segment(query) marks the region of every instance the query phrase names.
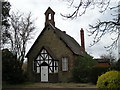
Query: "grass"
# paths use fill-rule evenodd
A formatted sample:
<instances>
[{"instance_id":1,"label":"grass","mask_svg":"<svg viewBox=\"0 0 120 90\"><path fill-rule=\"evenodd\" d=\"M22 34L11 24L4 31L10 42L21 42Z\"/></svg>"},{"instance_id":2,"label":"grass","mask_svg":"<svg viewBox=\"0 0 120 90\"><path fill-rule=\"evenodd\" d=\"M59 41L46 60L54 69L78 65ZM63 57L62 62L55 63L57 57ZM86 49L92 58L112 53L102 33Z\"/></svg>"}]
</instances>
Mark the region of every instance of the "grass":
<instances>
[{"instance_id":1,"label":"grass","mask_svg":"<svg viewBox=\"0 0 120 90\"><path fill-rule=\"evenodd\" d=\"M75 83L33 83L27 82L23 84L7 85L3 85L3 88L96 88L96 86L91 84Z\"/></svg>"}]
</instances>

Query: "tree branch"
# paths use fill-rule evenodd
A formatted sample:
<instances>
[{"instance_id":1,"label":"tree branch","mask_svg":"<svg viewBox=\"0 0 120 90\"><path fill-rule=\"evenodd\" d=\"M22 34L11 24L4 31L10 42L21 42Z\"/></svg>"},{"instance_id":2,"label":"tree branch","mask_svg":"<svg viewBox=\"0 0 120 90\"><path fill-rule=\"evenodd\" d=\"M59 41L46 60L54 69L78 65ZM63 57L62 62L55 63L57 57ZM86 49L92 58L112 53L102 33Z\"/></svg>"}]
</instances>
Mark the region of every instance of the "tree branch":
<instances>
[{"instance_id":1,"label":"tree branch","mask_svg":"<svg viewBox=\"0 0 120 90\"><path fill-rule=\"evenodd\" d=\"M101 22L100 19L97 24L95 26L91 25L89 25L90 27L90 31L87 31L91 34L89 36L95 35L94 36L93 44L89 45L92 46L99 42L103 36L110 33L110 34L115 33L117 34L117 38L115 39L110 38L113 40L113 43L110 45L104 48L107 48L109 50L115 48L117 44L118 38L119 40L120 33L117 32L118 28L119 25L120 27L120 23L113 21L105 21Z\"/></svg>"},{"instance_id":2,"label":"tree branch","mask_svg":"<svg viewBox=\"0 0 120 90\"><path fill-rule=\"evenodd\" d=\"M78 17L78 16L82 16L83 14L85 14L88 8L91 6L92 7L92 6L97 6L98 8L100 8L100 11L101 13L104 12L108 7L110 3L111 0L106 0L105 2L104 0L101 0L99 2L96 2L96 0L79 0L80 1L78 5L75 5L74 0L72 0L72 1L71 0L68 0L68 3L70 3L70 7L72 7L73 6L74 9L75 9L71 14L67 14L66 16L65 14L61 14L61 16L66 17L66 18L71 18L72 19L76 18L76 17ZM82 12L79 12L79 11L82 11ZM70 2L71 1L71 2Z\"/></svg>"}]
</instances>

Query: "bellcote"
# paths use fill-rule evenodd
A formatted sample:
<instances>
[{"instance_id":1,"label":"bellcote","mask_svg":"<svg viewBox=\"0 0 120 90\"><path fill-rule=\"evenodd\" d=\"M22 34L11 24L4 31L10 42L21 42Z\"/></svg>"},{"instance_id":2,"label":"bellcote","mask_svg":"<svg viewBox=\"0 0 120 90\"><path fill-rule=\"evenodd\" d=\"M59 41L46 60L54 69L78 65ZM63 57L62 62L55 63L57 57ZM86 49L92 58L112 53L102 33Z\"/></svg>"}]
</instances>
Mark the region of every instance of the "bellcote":
<instances>
[{"instance_id":1,"label":"bellcote","mask_svg":"<svg viewBox=\"0 0 120 90\"><path fill-rule=\"evenodd\" d=\"M45 13L45 26L49 24L50 23L54 26L55 26L54 17L55 12L49 7L48 8Z\"/></svg>"}]
</instances>

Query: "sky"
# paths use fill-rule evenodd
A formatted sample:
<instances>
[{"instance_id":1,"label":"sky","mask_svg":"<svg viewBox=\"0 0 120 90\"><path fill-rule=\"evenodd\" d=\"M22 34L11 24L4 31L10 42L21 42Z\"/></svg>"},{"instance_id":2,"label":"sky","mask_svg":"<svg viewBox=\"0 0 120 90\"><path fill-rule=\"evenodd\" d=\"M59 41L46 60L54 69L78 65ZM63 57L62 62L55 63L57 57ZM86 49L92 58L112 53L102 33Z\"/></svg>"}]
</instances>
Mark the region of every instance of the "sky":
<instances>
[{"instance_id":1,"label":"sky","mask_svg":"<svg viewBox=\"0 0 120 90\"><path fill-rule=\"evenodd\" d=\"M111 43L111 39L109 35L104 36L101 40L100 42L95 45L91 47L90 46L93 40L93 37L89 37L88 34L90 34L86 31L89 30L89 24L95 24L95 22L99 19L111 19L110 13L112 12L108 11L107 11L102 14L99 13L98 9L91 9L87 10L87 12L82 16L72 20L71 19L67 19L61 16L60 14L67 14L71 12L73 10L69 8L68 3L63 0L7 0L10 2L11 6L11 14L13 10L15 12L19 11L23 13L27 13L32 12L32 15L34 19L36 19L35 23L36 29L34 33L34 36L32 40L30 40L27 46L27 53L28 51L36 39L43 29L45 25L44 26L45 20L45 16L44 14L48 7L51 7L55 13L55 26L61 30L64 31L66 31L67 34L71 36L80 44L80 29L83 28L85 33L85 46L86 52L95 58L99 58L102 55L108 53L104 47L105 46L109 45ZM115 57L118 57L117 54L118 51L117 50L113 50ZM117 4L115 3L119 0L114 0L115 2L112 3L113 4Z\"/></svg>"}]
</instances>

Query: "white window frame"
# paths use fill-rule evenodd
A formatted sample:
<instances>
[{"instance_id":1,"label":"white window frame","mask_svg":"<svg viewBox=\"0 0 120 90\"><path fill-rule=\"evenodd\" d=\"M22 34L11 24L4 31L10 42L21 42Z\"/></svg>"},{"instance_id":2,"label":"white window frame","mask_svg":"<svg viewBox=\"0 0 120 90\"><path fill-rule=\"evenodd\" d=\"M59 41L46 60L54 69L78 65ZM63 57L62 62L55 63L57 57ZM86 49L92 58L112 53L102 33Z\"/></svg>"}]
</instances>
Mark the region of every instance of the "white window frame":
<instances>
[{"instance_id":1,"label":"white window frame","mask_svg":"<svg viewBox=\"0 0 120 90\"><path fill-rule=\"evenodd\" d=\"M56 61L54 61L54 72L57 73L58 73L58 62ZM55 64L56 64L56 65L55 66Z\"/></svg>"},{"instance_id":2,"label":"white window frame","mask_svg":"<svg viewBox=\"0 0 120 90\"><path fill-rule=\"evenodd\" d=\"M38 65L37 70L37 71L35 72L40 73L40 67Z\"/></svg>"},{"instance_id":3,"label":"white window frame","mask_svg":"<svg viewBox=\"0 0 120 90\"><path fill-rule=\"evenodd\" d=\"M62 57L62 71L68 71L68 58L66 57Z\"/></svg>"}]
</instances>

